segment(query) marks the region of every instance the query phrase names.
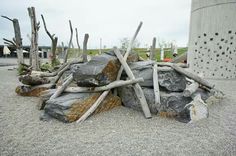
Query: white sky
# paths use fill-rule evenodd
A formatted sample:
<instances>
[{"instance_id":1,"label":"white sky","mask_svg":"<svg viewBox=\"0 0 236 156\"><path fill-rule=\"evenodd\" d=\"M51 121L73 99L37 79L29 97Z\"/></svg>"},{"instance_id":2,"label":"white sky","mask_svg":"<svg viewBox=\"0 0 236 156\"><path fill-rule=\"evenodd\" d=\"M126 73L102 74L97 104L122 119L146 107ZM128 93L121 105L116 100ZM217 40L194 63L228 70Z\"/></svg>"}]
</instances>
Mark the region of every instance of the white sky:
<instances>
[{"instance_id":1,"label":"white sky","mask_svg":"<svg viewBox=\"0 0 236 156\"><path fill-rule=\"evenodd\" d=\"M89 36L88 48L98 48L100 37L103 41L103 45L108 47L119 46L120 44L120 39L127 37L131 38L140 21L143 21L143 26L138 36L138 40L144 48L146 44L150 45L154 36L161 40L170 41L176 40L178 46L186 46L188 41L188 36L190 16L191 0L36 0L0 0L1 7L0 11L0 15L5 15L11 18L18 18L20 23L22 36L24 45L30 45L27 36L31 32L30 21L26 7L35 6L37 18L43 25L40 15L43 14L46 21L48 30L53 34L54 32L58 36L60 45L62 41L68 45L70 34L68 19L72 21L73 28L78 27L79 35L80 44L82 44L84 34L89 32L90 38ZM0 18L0 44L4 44L2 38L6 38L10 39L14 36L12 23L6 19ZM39 45L50 45L51 41L44 30L43 26L41 25L39 33ZM73 42L76 46L75 36L75 32Z\"/></svg>"}]
</instances>

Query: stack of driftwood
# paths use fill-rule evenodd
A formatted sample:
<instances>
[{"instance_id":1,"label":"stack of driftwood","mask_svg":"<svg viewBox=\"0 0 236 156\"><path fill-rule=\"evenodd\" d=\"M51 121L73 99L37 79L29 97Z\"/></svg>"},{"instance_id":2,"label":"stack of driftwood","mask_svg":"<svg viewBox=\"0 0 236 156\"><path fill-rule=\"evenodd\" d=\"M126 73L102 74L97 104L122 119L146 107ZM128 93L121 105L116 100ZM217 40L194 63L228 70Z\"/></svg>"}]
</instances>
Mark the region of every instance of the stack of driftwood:
<instances>
[{"instance_id":1,"label":"stack of driftwood","mask_svg":"<svg viewBox=\"0 0 236 156\"><path fill-rule=\"evenodd\" d=\"M91 60L84 62L73 61L62 65L54 72L50 73L30 71L26 75L20 76L19 79L24 85L16 87L16 91L19 95L26 96L40 96L39 109L45 111L41 119L47 119L48 116L53 117L64 122L81 122L88 118L90 115L111 109L117 106L123 105L137 110L143 111L145 118L151 118L153 114L159 114L162 116L168 116L175 117L185 122L189 122L208 117L208 109L206 100L217 92L214 88L214 86L203 79L199 76L191 73L186 70L186 64L166 63L151 61L140 61L139 55L131 50L134 41L141 27L141 22L131 41L126 51L121 51L115 47L110 51L98 56L94 56Z\"/></svg>"}]
</instances>

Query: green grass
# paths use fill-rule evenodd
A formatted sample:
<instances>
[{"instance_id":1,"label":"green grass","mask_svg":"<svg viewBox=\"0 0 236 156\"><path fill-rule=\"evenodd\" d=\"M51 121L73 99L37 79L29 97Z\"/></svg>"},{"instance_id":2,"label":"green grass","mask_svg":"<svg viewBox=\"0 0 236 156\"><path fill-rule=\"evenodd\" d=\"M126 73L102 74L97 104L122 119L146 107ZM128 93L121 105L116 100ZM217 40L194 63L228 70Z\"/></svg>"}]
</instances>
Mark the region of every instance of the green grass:
<instances>
[{"instance_id":1,"label":"green grass","mask_svg":"<svg viewBox=\"0 0 236 156\"><path fill-rule=\"evenodd\" d=\"M135 48L134 51L136 51L139 55L140 56L146 60L147 58L146 53L146 51L147 53L146 48ZM165 52L164 57L167 58L173 58L170 48L165 48L164 50ZM89 55L93 56L98 54L99 53L99 49L88 49L88 55ZM76 49L70 49L69 52L69 58L72 58L76 56L76 53L78 53L78 50ZM178 55L180 55L185 52L187 52L187 48L179 48L178 51ZM158 61L160 61L160 48L157 48L156 50L157 54L156 59ZM111 49L103 49L102 52L106 52L110 50Z\"/></svg>"}]
</instances>

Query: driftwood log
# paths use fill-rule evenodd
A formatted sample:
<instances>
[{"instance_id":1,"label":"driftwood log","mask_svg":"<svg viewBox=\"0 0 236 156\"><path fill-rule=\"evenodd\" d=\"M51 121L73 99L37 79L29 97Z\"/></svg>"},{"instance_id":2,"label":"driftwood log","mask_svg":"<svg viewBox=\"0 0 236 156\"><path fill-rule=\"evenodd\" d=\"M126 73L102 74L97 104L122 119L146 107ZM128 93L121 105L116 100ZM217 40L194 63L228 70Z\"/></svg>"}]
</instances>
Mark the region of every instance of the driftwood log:
<instances>
[{"instance_id":1,"label":"driftwood log","mask_svg":"<svg viewBox=\"0 0 236 156\"><path fill-rule=\"evenodd\" d=\"M31 47L30 51L32 58L32 64L33 70L40 71L40 66L38 50L38 33L40 26L39 27L40 23L38 21L37 23L35 9L34 7L29 7L28 9L28 13L30 18L31 24Z\"/></svg>"},{"instance_id":2,"label":"driftwood log","mask_svg":"<svg viewBox=\"0 0 236 156\"><path fill-rule=\"evenodd\" d=\"M66 63L68 58L68 52L72 45L73 34L73 30L72 25L70 19L69 21L69 25L71 34L70 35L70 39L68 47L65 52L64 57L64 63Z\"/></svg>"},{"instance_id":3,"label":"driftwood log","mask_svg":"<svg viewBox=\"0 0 236 156\"><path fill-rule=\"evenodd\" d=\"M156 39L154 36L152 43L150 54L150 60L156 60L156 55L155 51L156 45Z\"/></svg>"},{"instance_id":4,"label":"driftwood log","mask_svg":"<svg viewBox=\"0 0 236 156\"><path fill-rule=\"evenodd\" d=\"M151 118L151 114L145 97L141 87L137 82L135 85L134 83L134 87L135 93L140 101L141 106L144 114L146 118ZM120 52L117 48L114 48L114 51L117 57L125 70L127 74L130 79L135 79L135 78L131 70L126 62L127 57L126 59L124 58L123 57Z\"/></svg>"},{"instance_id":5,"label":"driftwood log","mask_svg":"<svg viewBox=\"0 0 236 156\"><path fill-rule=\"evenodd\" d=\"M43 15L41 15L42 21L43 19L44 28L47 34L50 38L51 40L51 52L52 54L51 63L54 67L55 64L56 58L56 51L58 39L59 38L55 36L55 34L52 35L48 30L46 26L46 23Z\"/></svg>"},{"instance_id":6,"label":"driftwood log","mask_svg":"<svg viewBox=\"0 0 236 156\"><path fill-rule=\"evenodd\" d=\"M158 78L157 64L154 64L153 69L153 83L154 93L155 97L154 95L155 99L155 103L156 105L160 104L160 92Z\"/></svg>"}]
</instances>

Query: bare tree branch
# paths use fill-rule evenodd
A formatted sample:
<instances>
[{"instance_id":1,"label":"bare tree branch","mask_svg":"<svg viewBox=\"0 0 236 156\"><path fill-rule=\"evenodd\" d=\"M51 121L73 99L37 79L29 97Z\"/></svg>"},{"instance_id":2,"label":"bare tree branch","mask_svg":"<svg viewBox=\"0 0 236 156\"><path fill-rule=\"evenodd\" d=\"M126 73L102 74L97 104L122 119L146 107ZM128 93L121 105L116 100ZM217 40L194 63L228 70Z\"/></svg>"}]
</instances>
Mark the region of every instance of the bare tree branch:
<instances>
[{"instance_id":1,"label":"bare tree branch","mask_svg":"<svg viewBox=\"0 0 236 156\"><path fill-rule=\"evenodd\" d=\"M76 34L76 40L78 48L78 51L80 55L80 47L79 43L78 34L77 28L75 28Z\"/></svg>"},{"instance_id":2,"label":"bare tree branch","mask_svg":"<svg viewBox=\"0 0 236 156\"><path fill-rule=\"evenodd\" d=\"M2 39L6 42L3 43L6 44L16 47L16 43L14 43L14 41L9 40L5 38Z\"/></svg>"},{"instance_id":3,"label":"bare tree branch","mask_svg":"<svg viewBox=\"0 0 236 156\"><path fill-rule=\"evenodd\" d=\"M8 18L10 17L4 16L2 14L1 18L2 17L9 20L13 22L13 19Z\"/></svg>"},{"instance_id":4,"label":"bare tree branch","mask_svg":"<svg viewBox=\"0 0 236 156\"><path fill-rule=\"evenodd\" d=\"M68 50L71 48L72 44L73 32L72 23L71 25L71 20L69 20L70 32L71 32L70 39L69 43L68 48L65 53L64 59L64 63L68 62L67 61L68 55Z\"/></svg>"}]
</instances>

